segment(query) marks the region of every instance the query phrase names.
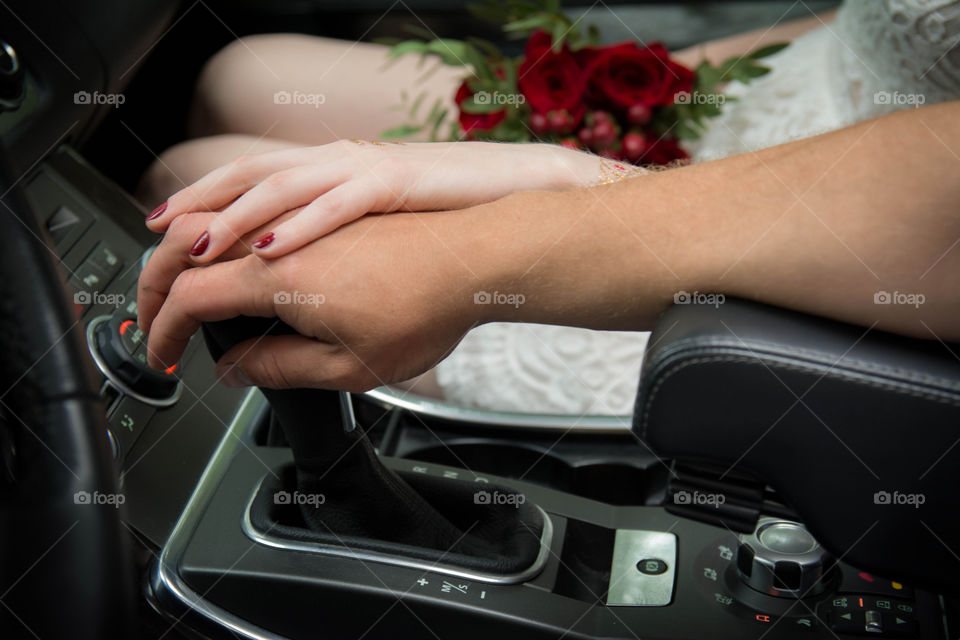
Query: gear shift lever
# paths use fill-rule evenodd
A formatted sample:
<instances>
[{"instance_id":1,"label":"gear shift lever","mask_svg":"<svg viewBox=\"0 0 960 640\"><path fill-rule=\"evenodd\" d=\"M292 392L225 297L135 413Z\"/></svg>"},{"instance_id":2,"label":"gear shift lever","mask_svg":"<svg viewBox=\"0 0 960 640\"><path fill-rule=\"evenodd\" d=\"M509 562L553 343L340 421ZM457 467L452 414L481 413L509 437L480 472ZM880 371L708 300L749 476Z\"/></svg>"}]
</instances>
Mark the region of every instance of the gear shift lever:
<instances>
[{"instance_id":1,"label":"gear shift lever","mask_svg":"<svg viewBox=\"0 0 960 640\"><path fill-rule=\"evenodd\" d=\"M323 496L322 504L301 504L300 512L311 534L324 542L424 558L438 558L492 571L512 572L532 566L538 554L543 521L537 508L509 500L507 504L490 504L475 499L474 483L426 477L411 479L421 485L419 492L400 476L382 464L362 430L355 427L348 394L316 389L263 390L292 449L296 468L296 490L302 494ZM273 318L251 318L243 317L204 325L204 336L215 360L235 344L252 337L295 333L290 327ZM340 417L334 424L329 424L330 415Z\"/></svg>"}]
</instances>

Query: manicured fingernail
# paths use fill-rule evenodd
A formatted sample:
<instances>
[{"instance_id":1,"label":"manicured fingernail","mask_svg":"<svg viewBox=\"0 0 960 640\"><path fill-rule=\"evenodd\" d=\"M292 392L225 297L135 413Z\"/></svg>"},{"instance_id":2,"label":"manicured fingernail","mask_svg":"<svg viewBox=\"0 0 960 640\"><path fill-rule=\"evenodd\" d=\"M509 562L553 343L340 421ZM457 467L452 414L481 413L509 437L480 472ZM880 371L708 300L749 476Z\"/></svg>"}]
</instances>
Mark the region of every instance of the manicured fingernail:
<instances>
[{"instance_id":1,"label":"manicured fingernail","mask_svg":"<svg viewBox=\"0 0 960 640\"><path fill-rule=\"evenodd\" d=\"M166 201L156 208L147 216L146 221L150 221L155 219L164 213L167 208L168 204Z\"/></svg>"},{"instance_id":2,"label":"manicured fingernail","mask_svg":"<svg viewBox=\"0 0 960 640\"><path fill-rule=\"evenodd\" d=\"M207 249L209 245L209 233L205 230L202 235L198 238L188 253L194 257L201 256Z\"/></svg>"},{"instance_id":3,"label":"manicured fingernail","mask_svg":"<svg viewBox=\"0 0 960 640\"><path fill-rule=\"evenodd\" d=\"M275 234L272 232L270 232L261 237L255 241L254 241L252 246L257 249L263 249L270 245L275 239Z\"/></svg>"},{"instance_id":4,"label":"manicured fingernail","mask_svg":"<svg viewBox=\"0 0 960 640\"><path fill-rule=\"evenodd\" d=\"M225 386L237 388L238 387L246 387L253 386L253 383L240 367L236 365L231 365L224 373L222 376L218 376L220 380Z\"/></svg>"}]
</instances>

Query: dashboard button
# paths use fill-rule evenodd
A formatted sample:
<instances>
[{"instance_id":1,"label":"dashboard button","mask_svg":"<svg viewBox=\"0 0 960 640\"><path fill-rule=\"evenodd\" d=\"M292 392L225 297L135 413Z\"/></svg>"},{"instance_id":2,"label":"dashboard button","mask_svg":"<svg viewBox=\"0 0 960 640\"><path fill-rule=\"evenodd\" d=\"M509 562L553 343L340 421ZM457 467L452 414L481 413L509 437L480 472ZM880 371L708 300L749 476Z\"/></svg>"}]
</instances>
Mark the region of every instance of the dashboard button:
<instances>
[{"instance_id":1,"label":"dashboard button","mask_svg":"<svg viewBox=\"0 0 960 640\"><path fill-rule=\"evenodd\" d=\"M110 428L118 442L121 450L124 454L129 452L147 424L156 412L154 408L128 396L121 399L109 418Z\"/></svg>"},{"instance_id":2,"label":"dashboard button","mask_svg":"<svg viewBox=\"0 0 960 640\"><path fill-rule=\"evenodd\" d=\"M119 272L123 265L123 261L117 253L103 244L99 244L85 261L98 267L110 280Z\"/></svg>"},{"instance_id":3,"label":"dashboard button","mask_svg":"<svg viewBox=\"0 0 960 640\"><path fill-rule=\"evenodd\" d=\"M643 559L637 563L637 567L640 572L649 575L659 575L665 573L668 568L667 564L663 560L657 559Z\"/></svg>"}]
</instances>

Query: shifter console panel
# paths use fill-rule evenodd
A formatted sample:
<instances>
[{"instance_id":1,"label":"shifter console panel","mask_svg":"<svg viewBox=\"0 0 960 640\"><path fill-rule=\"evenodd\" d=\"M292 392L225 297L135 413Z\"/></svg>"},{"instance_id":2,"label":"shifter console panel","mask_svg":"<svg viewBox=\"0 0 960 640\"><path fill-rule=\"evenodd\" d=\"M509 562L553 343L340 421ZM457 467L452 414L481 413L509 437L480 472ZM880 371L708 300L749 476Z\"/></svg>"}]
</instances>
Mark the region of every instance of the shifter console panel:
<instances>
[{"instance_id":1,"label":"shifter console panel","mask_svg":"<svg viewBox=\"0 0 960 640\"><path fill-rule=\"evenodd\" d=\"M91 356L91 372L96 375L109 426L108 435L121 476L122 486L132 526L159 545L167 537L242 397L242 392L216 384L212 362L199 339L192 340L180 364L164 373L146 366L146 337L136 328L138 276L156 236L144 227L142 210L120 189L105 179L69 148L61 148L25 178L27 196L58 257L79 322L83 323Z\"/></svg>"}]
</instances>

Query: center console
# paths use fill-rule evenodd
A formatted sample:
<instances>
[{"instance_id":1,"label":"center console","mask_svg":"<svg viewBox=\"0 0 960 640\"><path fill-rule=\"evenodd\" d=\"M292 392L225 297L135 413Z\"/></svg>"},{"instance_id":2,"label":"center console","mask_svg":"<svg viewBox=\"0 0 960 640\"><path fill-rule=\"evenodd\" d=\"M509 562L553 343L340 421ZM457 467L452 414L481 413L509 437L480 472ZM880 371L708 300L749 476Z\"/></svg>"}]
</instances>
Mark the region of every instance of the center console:
<instances>
[{"instance_id":1,"label":"center console","mask_svg":"<svg viewBox=\"0 0 960 640\"><path fill-rule=\"evenodd\" d=\"M512 470L497 460L502 477L482 470L399 457L384 458L392 470L476 484L475 501L497 500L485 487L505 485L549 515L551 534L543 539L546 557L533 576L498 578L442 568L441 563L387 563L344 545L338 550L285 541L251 525L250 512L260 485L274 476L283 478L293 459L285 447L242 447L236 438L225 438L158 563L151 585L156 606L177 615L188 615L209 634L219 628L254 638L346 637L541 638L746 638L877 637L944 638L940 600L934 595L851 567L824 551L800 523L775 516L761 518L754 532L739 533L674 515L662 507L641 504L613 505L521 479L530 469L526 455ZM247 411L265 401L255 392L250 392ZM518 451L537 449L519 438L512 444ZM572 464L589 466L597 462L587 455ZM654 462L646 470L657 476ZM549 466L565 464L554 458ZM642 484L637 496L644 501Z\"/></svg>"},{"instance_id":2,"label":"center console","mask_svg":"<svg viewBox=\"0 0 960 640\"><path fill-rule=\"evenodd\" d=\"M216 383L203 339L195 336L178 367L158 373L144 363L145 336L136 328L136 277L155 237L145 231L140 208L67 149L55 154L28 177L27 190L64 266L79 321L86 327L92 373L98 377L126 502L127 526L160 553L150 564L144 589L150 604L172 624L210 638L609 638L946 638L945 600L938 595L846 564L844 554L830 554L776 495L763 495L755 511L739 511L736 483L688 483L674 462L658 458L627 429L582 434L571 424L535 429L426 416L368 395L352 398L359 429L367 434L385 466L405 478L423 476L423 484L470 483L474 488L462 498L475 503L535 508L543 517L535 561L521 570L505 573L478 571L435 559L388 557L351 544L291 538L257 513L257 499L265 491L279 514L301 501L292 473L293 456L261 391L230 389ZM342 429L342 416L328 410L315 414L316 429ZM686 515L710 507L729 516L712 523Z\"/></svg>"}]
</instances>

